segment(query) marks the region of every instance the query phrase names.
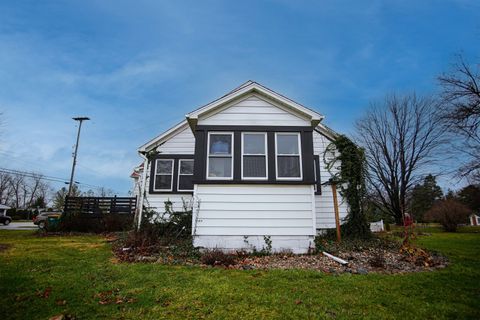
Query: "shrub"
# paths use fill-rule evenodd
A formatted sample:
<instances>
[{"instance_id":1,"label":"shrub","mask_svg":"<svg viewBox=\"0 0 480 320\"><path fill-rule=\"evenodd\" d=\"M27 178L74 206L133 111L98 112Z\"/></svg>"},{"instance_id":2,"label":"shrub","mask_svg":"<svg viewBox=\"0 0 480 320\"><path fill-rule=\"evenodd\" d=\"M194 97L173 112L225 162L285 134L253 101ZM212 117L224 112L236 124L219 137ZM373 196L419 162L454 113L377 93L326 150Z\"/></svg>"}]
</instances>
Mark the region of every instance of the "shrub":
<instances>
[{"instance_id":1,"label":"shrub","mask_svg":"<svg viewBox=\"0 0 480 320\"><path fill-rule=\"evenodd\" d=\"M231 254L224 253L223 251L216 249L212 250L209 250L204 252L200 259L202 263L206 265L217 266L219 265L226 266L234 265L236 262L235 256Z\"/></svg>"},{"instance_id":2,"label":"shrub","mask_svg":"<svg viewBox=\"0 0 480 320\"><path fill-rule=\"evenodd\" d=\"M453 199L445 199L437 202L434 205L430 210L426 212L425 217L427 221L440 223L443 227L445 231L450 232L456 232L458 224L465 223L471 211L464 205L457 201Z\"/></svg>"}]
</instances>

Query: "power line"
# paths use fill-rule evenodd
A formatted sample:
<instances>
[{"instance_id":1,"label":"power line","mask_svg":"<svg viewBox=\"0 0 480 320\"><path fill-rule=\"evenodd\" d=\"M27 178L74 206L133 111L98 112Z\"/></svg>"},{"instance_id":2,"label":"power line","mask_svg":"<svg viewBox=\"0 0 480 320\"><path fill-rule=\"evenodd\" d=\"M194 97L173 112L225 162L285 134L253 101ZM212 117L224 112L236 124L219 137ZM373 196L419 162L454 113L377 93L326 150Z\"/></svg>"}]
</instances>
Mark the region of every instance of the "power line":
<instances>
[{"instance_id":1,"label":"power line","mask_svg":"<svg viewBox=\"0 0 480 320\"><path fill-rule=\"evenodd\" d=\"M0 167L0 172L5 173L12 174L16 174L28 177L35 178L56 182L60 182L66 184L68 184L68 179L66 179L58 177L45 175L40 173L30 172ZM94 185L80 182L76 181L74 181L76 185L77 184L89 187L98 188L103 188L100 186Z\"/></svg>"}]
</instances>

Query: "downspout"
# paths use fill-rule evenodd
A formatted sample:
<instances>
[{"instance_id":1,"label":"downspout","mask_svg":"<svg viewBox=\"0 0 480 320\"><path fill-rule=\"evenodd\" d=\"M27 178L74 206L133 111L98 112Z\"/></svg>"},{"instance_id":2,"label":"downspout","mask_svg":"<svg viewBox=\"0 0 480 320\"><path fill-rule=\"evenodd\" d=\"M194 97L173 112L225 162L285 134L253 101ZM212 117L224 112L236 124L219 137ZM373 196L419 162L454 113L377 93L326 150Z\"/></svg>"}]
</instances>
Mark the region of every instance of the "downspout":
<instances>
[{"instance_id":1,"label":"downspout","mask_svg":"<svg viewBox=\"0 0 480 320\"><path fill-rule=\"evenodd\" d=\"M139 229L140 227L143 214L143 205L145 196L146 184L146 179L148 167L148 159L143 152L139 152L139 154L144 160L143 166L142 179L139 187L140 187L139 201L137 205L137 224L136 228Z\"/></svg>"}]
</instances>

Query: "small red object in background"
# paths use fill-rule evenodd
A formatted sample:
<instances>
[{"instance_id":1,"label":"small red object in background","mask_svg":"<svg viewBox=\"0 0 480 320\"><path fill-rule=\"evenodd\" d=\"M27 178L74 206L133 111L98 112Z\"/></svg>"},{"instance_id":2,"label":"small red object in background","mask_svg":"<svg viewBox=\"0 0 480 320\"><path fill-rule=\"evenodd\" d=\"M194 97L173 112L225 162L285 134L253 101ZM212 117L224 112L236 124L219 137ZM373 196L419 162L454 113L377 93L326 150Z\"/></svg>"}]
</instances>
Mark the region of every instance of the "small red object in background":
<instances>
[{"instance_id":1,"label":"small red object in background","mask_svg":"<svg viewBox=\"0 0 480 320\"><path fill-rule=\"evenodd\" d=\"M404 226L407 227L413 225L413 219L409 216L411 215L406 214L404 218Z\"/></svg>"}]
</instances>

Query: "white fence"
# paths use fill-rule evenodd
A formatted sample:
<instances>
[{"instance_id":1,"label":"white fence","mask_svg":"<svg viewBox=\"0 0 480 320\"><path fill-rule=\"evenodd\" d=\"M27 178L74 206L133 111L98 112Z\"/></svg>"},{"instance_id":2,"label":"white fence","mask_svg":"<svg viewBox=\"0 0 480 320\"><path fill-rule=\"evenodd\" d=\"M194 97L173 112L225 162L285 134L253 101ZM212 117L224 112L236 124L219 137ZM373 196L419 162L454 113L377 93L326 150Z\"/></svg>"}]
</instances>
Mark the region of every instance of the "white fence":
<instances>
[{"instance_id":1,"label":"white fence","mask_svg":"<svg viewBox=\"0 0 480 320\"><path fill-rule=\"evenodd\" d=\"M370 230L373 232L380 232L384 231L384 225L383 220L382 220L375 222L371 222L370 225Z\"/></svg>"}]
</instances>

